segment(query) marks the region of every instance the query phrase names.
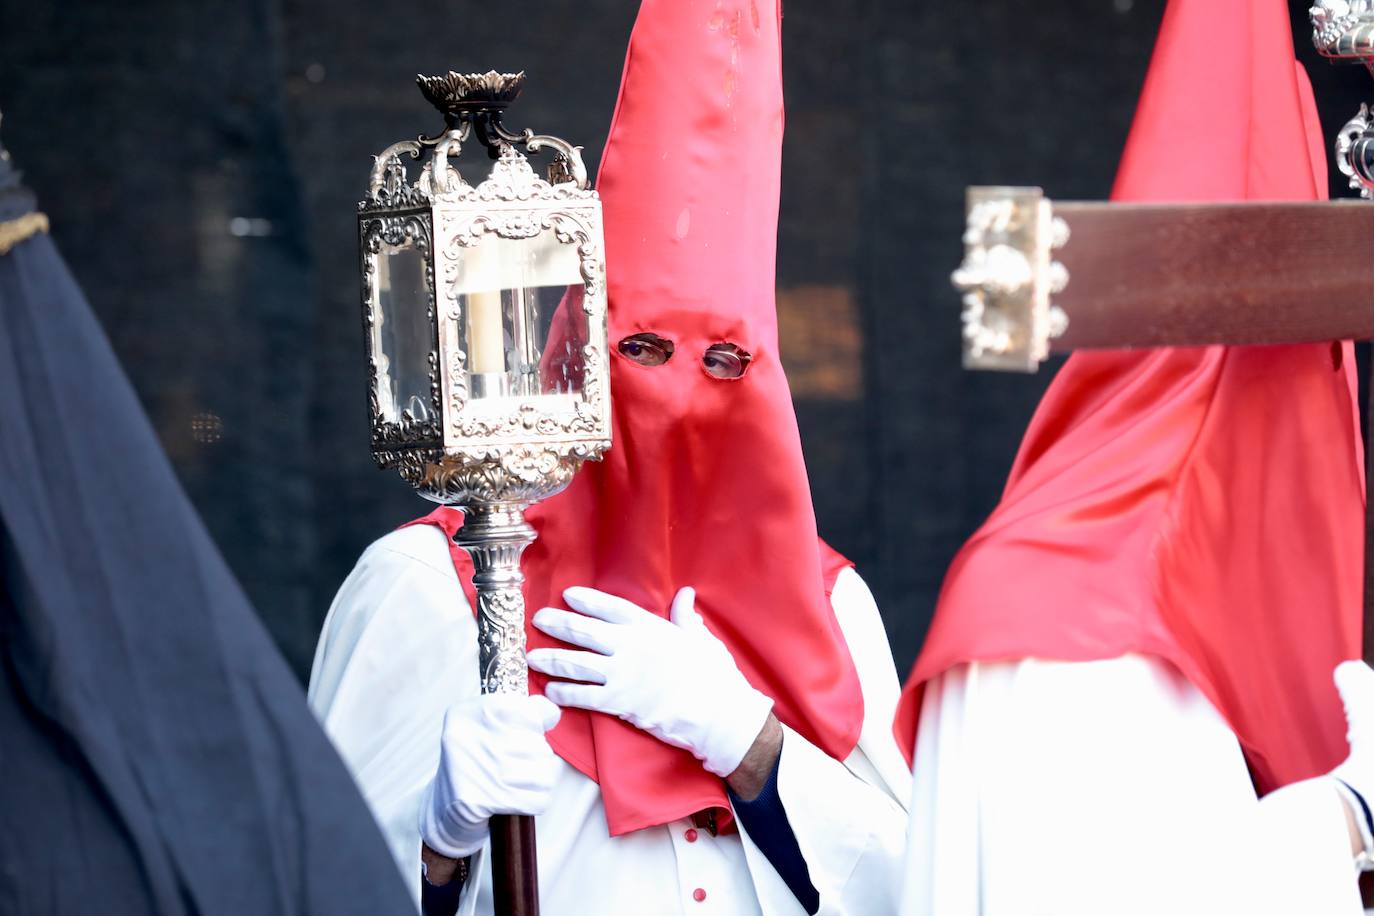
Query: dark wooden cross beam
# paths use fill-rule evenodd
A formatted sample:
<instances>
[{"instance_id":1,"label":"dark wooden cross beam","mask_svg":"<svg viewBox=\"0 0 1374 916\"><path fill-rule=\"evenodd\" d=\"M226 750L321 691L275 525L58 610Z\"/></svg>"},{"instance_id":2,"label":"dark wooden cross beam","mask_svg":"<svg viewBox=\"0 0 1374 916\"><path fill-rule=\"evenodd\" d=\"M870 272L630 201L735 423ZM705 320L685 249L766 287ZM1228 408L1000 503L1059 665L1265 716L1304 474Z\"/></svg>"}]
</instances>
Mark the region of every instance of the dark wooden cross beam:
<instances>
[{"instance_id":1,"label":"dark wooden cross beam","mask_svg":"<svg viewBox=\"0 0 1374 916\"><path fill-rule=\"evenodd\" d=\"M1086 349L1278 344L1374 338L1374 203L1363 201L1205 205L1146 205L1050 202L1035 188L970 188L965 259L953 279L964 294L964 362L967 368L1033 371L1050 353ZM1365 659L1374 658L1374 518L1366 513ZM1365 452L1374 457L1374 437Z\"/></svg>"},{"instance_id":2,"label":"dark wooden cross beam","mask_svg":"<svg viewBox=\"0 0 1374 916\"><path fill-rule=\"evenodd\" d=\"M1056 298L1071 320L1050 348L1065 350L1125 345L1150 347L1224 343L1240 345L1374 337L1374 206L1362 200L1337 203L1287 204L1243 204L1228 206L1151 206L1065 203L1052 208L1070 229L1072 241L1057 256L1073 281Z\"/></svg>"}]
</instances>

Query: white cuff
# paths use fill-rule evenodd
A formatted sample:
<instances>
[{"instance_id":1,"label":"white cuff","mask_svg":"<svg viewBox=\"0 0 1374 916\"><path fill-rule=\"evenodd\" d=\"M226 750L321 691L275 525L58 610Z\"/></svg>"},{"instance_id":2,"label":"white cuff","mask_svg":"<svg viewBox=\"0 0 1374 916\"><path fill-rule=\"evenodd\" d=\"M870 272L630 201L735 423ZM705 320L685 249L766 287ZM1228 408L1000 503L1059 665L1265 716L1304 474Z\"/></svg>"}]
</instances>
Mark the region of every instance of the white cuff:
<instances>
[{"instance_id":1,"label":"white cuff","mask_svg":"<svg viewBox=\"0 0 1374 916\"><path fill-rule=\"evenodd\" d=\"M700 757L706 769L721 778L726 778L737 769L762 732L774 705L775 701L758 691L752 689L734 703L728 713L728 720L722 721L713 729L709 745L703 748Z\"/></svg>"}]
</instances>

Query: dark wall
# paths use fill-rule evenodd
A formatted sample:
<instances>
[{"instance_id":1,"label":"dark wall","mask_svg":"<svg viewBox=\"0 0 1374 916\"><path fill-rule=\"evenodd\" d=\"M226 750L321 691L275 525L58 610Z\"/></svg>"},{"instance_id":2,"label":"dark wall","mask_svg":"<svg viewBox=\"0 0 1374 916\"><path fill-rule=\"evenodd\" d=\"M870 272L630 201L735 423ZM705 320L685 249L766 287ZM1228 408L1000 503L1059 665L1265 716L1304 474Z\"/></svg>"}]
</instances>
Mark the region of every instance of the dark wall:
<instances>
[{"instance_id":1,"label":"dark wall","mask_svg":"<svg viewBox=\"0 0 1374 916\"><path fill-rule=\"evenodd\" d=\"M241 0L232 4L155 0L125 3L0 1L0 99L6 142L39 193L57 238L88 292L196 503L294 666L305 672L331 595L366 542L427 508L396 477L374 470L367 452L353 212L373 154L395 140L434 128L434 117L411 83L415 72L496 67L528 69L531 86L510 120L584 144L594 168L610 117L635 0L518 0L382 5L344 0ZM787 0L784 29L788 120L778 277L781 329L823 534L853 559L877 592L901 667L914 658L949 558L994 505L1026 421L1049 378L964 373L958 366L958 303L947 277L959 260L963 186L972 183L1041 183L1053 197L1106 196L1162 10L1162 0L1062 0L1058 3ZM118 538L119 520L82 534ZM91 485L100 483L100 456L92 455Z\"/></svg>"}]
</instances>

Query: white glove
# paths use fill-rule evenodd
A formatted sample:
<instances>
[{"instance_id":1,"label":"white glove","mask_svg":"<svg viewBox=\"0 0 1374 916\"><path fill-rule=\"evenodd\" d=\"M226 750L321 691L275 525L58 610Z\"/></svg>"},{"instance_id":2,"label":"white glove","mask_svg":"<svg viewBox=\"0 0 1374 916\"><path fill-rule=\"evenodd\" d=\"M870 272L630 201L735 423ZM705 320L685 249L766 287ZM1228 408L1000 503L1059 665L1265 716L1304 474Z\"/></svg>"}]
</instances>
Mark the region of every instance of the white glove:
<instances>
[{"instance_id":1,"label":"white glove","mask_svg":"<svg viewBox=\"0 0 1374 916\"><path fill-rule=\"evenodd\" d=\"M549 682L545 695L560 706L577 707L617 716L669 744L692 752L709 771L724 778L734 772L765 726L774 702L748 684L728 650L706 627L694 608L694 589L682 588L673 601L670 622L623 599L589 588L570 588L563 593L567 603L579 613L553 608L542 608L533 618L534 626L551 636L591 651L545 648L529 651L529 667L549 675L587 683Z\"/></svg>"},{"instance_id":2,"label":"white glove","mask_svg":"<svg viewBox=\"0 0 1374 916\"><path fill-rule=\"evenodd\" d=\"M420 801L419 831L424 843L439 854L460 860L480 850L488 835L488 821L493 814L541 815L547 808L558 771L558 760L543 733L555 726L561 713L546 697L494 693L451 706L445 717L438 771Z\"/></svg>"},{"instance_id":3,"label":"white glove","mask_svg":"<svg viewBox=\"0 0 1374 916\"><path fill-rule=\"evenodd\" d=\"M1374 826L1368 805L1374 804L1374 671L1363 661L1345 661L1334 670L1334 680L1343 703L1348 726L1347 737L1351 751L1346 760L1329 774L1336 779L1337 790L1345 800L1359 833L1363 851L1356 862L1363 871L1374 870Z\"/></svg>"}]
</instances>

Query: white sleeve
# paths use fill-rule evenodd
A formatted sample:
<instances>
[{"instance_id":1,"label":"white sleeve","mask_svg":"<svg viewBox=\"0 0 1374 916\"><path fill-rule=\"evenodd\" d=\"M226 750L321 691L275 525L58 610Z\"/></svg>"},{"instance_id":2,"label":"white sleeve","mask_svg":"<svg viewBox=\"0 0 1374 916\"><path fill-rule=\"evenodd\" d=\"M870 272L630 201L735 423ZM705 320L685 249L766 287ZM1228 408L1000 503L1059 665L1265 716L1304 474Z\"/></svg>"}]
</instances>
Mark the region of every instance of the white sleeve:
<instances>
[{"instance_id":1,"label":"white sleeve","mask_svg":"<svg viewBox=\"0 0 1374 916\"><path fill-rule=\"evenodd\" d=\"M831 601L860 676L865 712L859 745L845 762L839 762L785 726L777 783L779 795L820 900L820 915L880 916L897 912L906 839L910 775L893 736L891 723L900 688L883 625L870 592L857 573L845 569L836 584ZM741 826L746 855L764 913L768 916L800 914L803 909Z\"/></svg>"},{"instance_id":2,"label":"white sleeve","mask_svg":"<svg viewBox=\"0 0 1374 916\"><path fill-rule=\"evenodd\" d=\"M938 676L926 686L918 729L908 874L902 916L1016 916L1045 913L1067 916L1245 913L1290 916L1356 916L1361 910L1343 817L1335 792L1309 782L1288 788L1257 803L1245 760L1234 734L1214 706L1170 664L1154 657L1131 654L1108 660L1071 662L1030 659L962 664Z\"/></svg>"},{"instance_id":3,"label":"white sleeve","mask_svg":"<svg viewBox=\"0 0 1374 916\"><path fill-rule=\"evenodd\" d=\"M345 761L382 830L403 877L418 903L420 886L419 798L437 769L443 718L449 705L478 693L476 624L451 563L444 534L434 526L424 525L399 530L371 545L337 593L325 622L312 668L308 697L310 706Z\"/></svg>"},{"instance_id":4,"label":"white sleeve","mask_svg":"<svg viewBox=\"0 0 1374 916\"><path fill-rule=\"evenodd\" d=\"M1362 916L1366 911L1361 902L1358 875L1351 866L1350 838L1343 806L1329 778L1316 778L1289 785L1265 796L1258 802L1251 833L1254 882L1271 902L1267 912L1287 916L1300 913L1309 916Z\"/></svg>"}]
</instances>

